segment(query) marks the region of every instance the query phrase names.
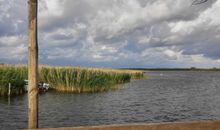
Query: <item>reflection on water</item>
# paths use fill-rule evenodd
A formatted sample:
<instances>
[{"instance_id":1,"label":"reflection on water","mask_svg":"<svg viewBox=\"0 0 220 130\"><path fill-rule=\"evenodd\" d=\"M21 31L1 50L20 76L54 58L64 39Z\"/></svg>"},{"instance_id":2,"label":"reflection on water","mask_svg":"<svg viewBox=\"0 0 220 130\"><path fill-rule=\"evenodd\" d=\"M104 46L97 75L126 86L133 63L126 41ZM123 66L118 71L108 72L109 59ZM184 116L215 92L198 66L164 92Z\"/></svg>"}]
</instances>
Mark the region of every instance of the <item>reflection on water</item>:
<instances>
[{"instance_id":1,"label":"reflection on water","mask_svg":"<svg viewBox=\"0 0 220 130\"><path fill-rule=\"evenodd\" d=\"M53 92L49 92L45 94L41 94L39 97L39 127L52 127L75 126L87 125L110 124L126 123L147 122L185 121L194 120L206 120L210 119L215 120L220 119L220 73L214 72L177 72L146 72L147 79L138 80L124 85L123 89L101 93L89 94L64 94ZM9 98L0 98L0 129L9 128L27 128L27 95Z\"/></svg>"}]
</instances>

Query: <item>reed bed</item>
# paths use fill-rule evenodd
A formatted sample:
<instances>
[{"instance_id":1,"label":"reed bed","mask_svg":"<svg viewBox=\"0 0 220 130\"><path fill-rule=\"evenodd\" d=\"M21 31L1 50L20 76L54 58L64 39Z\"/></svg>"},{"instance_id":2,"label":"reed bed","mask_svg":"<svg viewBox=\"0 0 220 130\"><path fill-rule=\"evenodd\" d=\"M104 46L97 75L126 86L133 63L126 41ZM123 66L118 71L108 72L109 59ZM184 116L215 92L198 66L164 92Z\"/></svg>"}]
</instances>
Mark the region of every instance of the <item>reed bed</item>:
<instances>
[{"instance_id":1,"label":"reed bed","mask_svg":"<svg viewBox=\"0 0 220 130\"><path fill-rule=\"evenodd\" d=\"M0 66L0 96L6 95L8 94L9 82L11 85L11 95L17 95L21 94L25 92L24 87L25 84L24 79L27 79L27 69L26 67L18 66L20 67L6 66Z\"/></svg>"},{"instance_id":2,"label":"reed bed","mask_svg":"<svg viewBox=\"0 0 220 130\"><path fill-rule=\"evenodd\" d=\"M59 67L42 67L40 70L40 78L41 80L50 84L52 88L58 91L71 92L81 93L84 92L95 92L104 91L115 88L116 85L128 82L132 79L136 79L144 77L142 72L123 70L102 69L92 68L87 68Z\"/></svg>"},{"instance_id":3,"label":"reed bed","mask_svg":"<svg viewBox=\"0 0 220 130\"><path fill-rule=\"evenodd\" d=\"M39 70L39 80L50 84L50 88L56 90L56 91L67 92L81 93L84 92L94 92L107 91L107 90L116 88L117 84L120 84L128 82L132 79L138 79L143 77L143 72L141 71L132 70L114 69L87 68L75 67L59 67L41 66ZM6 95L8 91L8 83L10 82L15 89L13 89L13 93L17 94L18 93L22 93L24 90L24 79L27 79L27 67L23 66L2 66L4 67L0 67L0 95Z\"/></svg>"}]
</instances>

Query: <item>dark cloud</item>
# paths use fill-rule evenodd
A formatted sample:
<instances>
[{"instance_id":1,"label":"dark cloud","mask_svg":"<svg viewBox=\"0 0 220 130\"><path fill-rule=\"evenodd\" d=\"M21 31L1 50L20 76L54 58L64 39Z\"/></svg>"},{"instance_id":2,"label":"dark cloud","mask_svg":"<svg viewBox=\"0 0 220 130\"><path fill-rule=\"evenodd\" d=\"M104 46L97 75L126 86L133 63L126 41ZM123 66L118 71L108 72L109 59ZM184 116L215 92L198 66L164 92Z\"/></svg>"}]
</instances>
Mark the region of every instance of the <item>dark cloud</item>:
<instances>
[{"instance_id":1,"label":"dark cloud","mask_svg":"<svg viewBox=\"0 0 220 130\"><path fill-rule=\"evenodd\" d=\"M39 27L39 40L40 63L47 64L107 67L189 67L193 66L204 67L210 67L215 66L220 67L220 54L218 50L220 37L220 27L219 29L220 20L218 16L220 11L220 2L216 0L210 0L203 4L192 6L192 0L119 0L115 1L91 0L39 0L39 11L38 15ZM0 50L0 62L26 62L27 56L27 5L26 1L5 0L0 2ZM14 53L5 54L9 49Z\"/></svg>"}]
</instances>

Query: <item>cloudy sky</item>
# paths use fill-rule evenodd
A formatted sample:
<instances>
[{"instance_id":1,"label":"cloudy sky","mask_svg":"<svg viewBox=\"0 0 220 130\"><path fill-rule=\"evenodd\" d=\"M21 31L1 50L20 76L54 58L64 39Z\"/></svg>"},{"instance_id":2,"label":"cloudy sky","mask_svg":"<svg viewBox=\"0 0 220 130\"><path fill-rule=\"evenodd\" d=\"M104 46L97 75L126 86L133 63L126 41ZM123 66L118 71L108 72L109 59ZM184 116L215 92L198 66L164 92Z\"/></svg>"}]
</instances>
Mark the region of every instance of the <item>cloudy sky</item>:
<instances>
[{"instance_id":1,"label":"cloudy sky","mask_svg":"<svg viewBox=\"0 0 220 130\"><path fill-rule=\"evenodd\" d=\"M89 66L102 67L193 67L220 67L220 0L211 0L201 5L191 6L192 0L39 0L38 19L39 60L40 64L60 65ZM0 0L0 63L27 63L27 0Z\"/></svg>"}]
</instances>

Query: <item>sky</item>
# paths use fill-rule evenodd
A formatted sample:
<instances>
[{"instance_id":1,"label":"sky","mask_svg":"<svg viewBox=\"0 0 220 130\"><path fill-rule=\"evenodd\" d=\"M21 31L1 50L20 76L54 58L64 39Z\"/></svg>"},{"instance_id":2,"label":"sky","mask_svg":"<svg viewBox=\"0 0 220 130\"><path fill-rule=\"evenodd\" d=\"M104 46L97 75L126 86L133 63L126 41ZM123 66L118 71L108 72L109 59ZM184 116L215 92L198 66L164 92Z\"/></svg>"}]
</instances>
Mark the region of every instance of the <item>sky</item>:
<instances>
[{"instance_id":1,"label":"sky","mask_svg":"<svg viewBox=\"0 0 220 130\"><path fill-rule=\"evenodd\" d=\"M78 66L124 68L177 68L196 67L205 68L220 67L220 0L208 0L208 2L198 5L191 5L194 0L39 0L38 11L38 29L39 61L40 64ZM0 63L15 64L27 64L27 25L28 9L27 0L0 0Z\"/></svg>"}]
</instances>

